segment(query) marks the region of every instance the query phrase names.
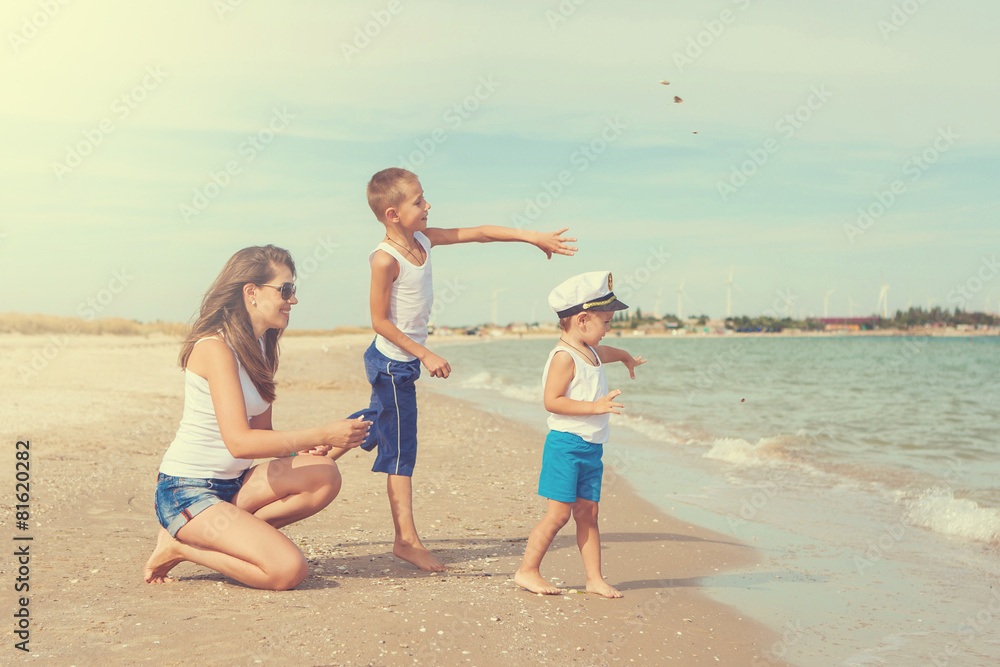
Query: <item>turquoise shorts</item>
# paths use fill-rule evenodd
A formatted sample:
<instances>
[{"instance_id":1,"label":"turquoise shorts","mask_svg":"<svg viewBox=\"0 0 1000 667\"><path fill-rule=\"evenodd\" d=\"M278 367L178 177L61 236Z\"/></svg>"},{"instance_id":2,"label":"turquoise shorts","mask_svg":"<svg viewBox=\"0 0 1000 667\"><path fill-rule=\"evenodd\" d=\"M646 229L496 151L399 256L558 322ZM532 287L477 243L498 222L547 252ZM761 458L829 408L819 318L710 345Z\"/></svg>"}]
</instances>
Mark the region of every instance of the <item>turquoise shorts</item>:
<instances>
[{"instance_id":1,"label":"turquoise shorts","mask_svg":"<svg viewBox=\"0 0 1000 667\"><path fill-rule=\"evenodd\" d=\"M601 485L603 470L602 456L603 452L603 445L588 442L574 434L558 431L549 431L544 446L541 474L539 479L538 494L546 498L566 503L573 503L579 498L596 502L600 501Z\"/></svg>"}]
</instances>

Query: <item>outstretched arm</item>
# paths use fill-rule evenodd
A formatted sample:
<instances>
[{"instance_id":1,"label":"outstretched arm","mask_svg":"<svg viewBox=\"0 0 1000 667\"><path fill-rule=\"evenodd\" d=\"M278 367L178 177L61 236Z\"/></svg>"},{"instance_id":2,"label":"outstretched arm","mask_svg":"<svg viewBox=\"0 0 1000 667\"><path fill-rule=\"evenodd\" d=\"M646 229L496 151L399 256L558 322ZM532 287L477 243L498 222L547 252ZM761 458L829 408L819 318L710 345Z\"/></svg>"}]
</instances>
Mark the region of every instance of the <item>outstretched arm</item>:
<instances>
[{"instance_id":1,"label":"outstretched arm","mask_svg":"<svg viewBox=\"0 0 1000 667\"><path fill-rule=\"evenodd\" d=\"M647 360L639 356L633 356L621 349L609 346L598 345L595 350L602 363L616 362L620 361L625 365L629 372L631 379L635 379L635 368L640 365L645 364Z\"/></svg>"},{"instance_id":2,"label":"outstretched arm","mask_svg":"<svg viewBox=\"0 0 1000 667\"><path fill-rule=\"evenodd\" d=\"M372 275L370 293L370 307L373 330L387 340L421 361L432 377L448 378L451 369L447 361L413 340L399 329L390 319L390 307L392 284L398 276L399 266L396 260L386 252L377 251L372 259L371 267Z\"/></svg>"},{"instance_id":3,"label":"outstretched arm","mask_svg":"<svg viewBox=\"0 0 1000 667\"><path fill-rule=\"evenodd\" d=\"M543 251L549 259L555 254L572 256L579 248L569 245L578 239L561 236L567 231L568 227L555 232L543 232L499 226L486 225L477 227L448 229L440 228L428 228L424 232L433 246L466 243L510 242L514 241L529 243Z\"/></svg>"}]
</instances>

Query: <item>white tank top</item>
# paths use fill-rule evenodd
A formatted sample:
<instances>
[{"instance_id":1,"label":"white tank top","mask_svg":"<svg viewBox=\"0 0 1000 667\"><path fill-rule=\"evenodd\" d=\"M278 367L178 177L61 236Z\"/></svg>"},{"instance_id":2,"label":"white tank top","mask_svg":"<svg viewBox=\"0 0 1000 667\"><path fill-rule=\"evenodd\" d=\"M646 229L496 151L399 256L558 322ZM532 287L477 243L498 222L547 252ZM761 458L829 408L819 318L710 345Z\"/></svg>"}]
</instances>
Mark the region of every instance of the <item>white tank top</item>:
<instances>
[{"instance_id":1,"label":"white tank top","mask_svg":"<svg viewBox=\"0 0 1000 667\"><path fill-rule=\"evenodd\" d=\"M574 376L565 394L570 399L584 401L594 401L608 394L608 387L603 365L598 358L598 366L593 366L572 349L562 346L557 346L550 352L543 371L543 388L547 378L547 374L553 358L557 352L567 352L572 356L575 366ZM596 444L602 444L608 441L610 431L609 427L610 413L586 416L572 416L549 413L546 424L550 430L561 431L576 434L586 441Z\"/></svg>"},{"instance_id":2,"label":"white tank top","mask_svg":"<svg viewBox=\"0 0 1000 667\"><path fill-rule=\"evenodd\" d=\"M370 264L377 250L383 250L392 256L399 264L399 273L391 288L390 303L390 320L398 329L420 345L424 345L428 335L428 323L433 303L432 269L429 251L431 246L429 239L422 232L415 232L414 237L425 250L425 260L422 266L415 266L409 261L391 244L383 241L369 255ZM375 341L376 349L388 358L399 361L410 361L416 358L381 336L377 335Z\"/></svg>"},{"instance_id":3,"label":"white tank top","mask_svg":"<svg viewBox=\"0 0 1000 667\"><path fill-rule=\"evenodd\" d=\"M208 380L185 368L185 397L182 418L176 435L163 457L159 471L168 475L180 477L232 479L238 477L253 464L253 459L238 459L232 456L223 442L209 389ZM260 396L245 370L237 358L238 370L248 419L263 413L271 406ZM208 337L198 340L195 345L205 340L216 337Z\"/></svg>"}]
</instances>

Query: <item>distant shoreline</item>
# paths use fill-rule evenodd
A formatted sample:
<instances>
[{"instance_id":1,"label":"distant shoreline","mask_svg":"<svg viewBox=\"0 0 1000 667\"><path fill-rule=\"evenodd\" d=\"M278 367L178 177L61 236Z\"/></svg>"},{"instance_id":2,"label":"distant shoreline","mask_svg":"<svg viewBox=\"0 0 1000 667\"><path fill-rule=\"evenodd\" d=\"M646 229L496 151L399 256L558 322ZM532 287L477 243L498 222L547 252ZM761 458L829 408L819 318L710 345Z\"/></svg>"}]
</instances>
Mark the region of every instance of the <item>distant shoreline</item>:
<instances>
[{"instance_id":1,"label":"distant shoreline","mask_svg":"<svg viewBox=\"0 0 1000 667\"><path fill-rule=\"evenodd\" d=\"M0 335L25 336L50 334L65 335L111 335L148 337L154 334L182 338L186 335L189 325L185 323L169 322L142 323L122 318L105 318L90 320L78 318L38 314L0 313ZM1000 337L1000 327L960 329L953 327L924 327L908 329L893 328L856 331L812 331L797 329L787 329L780 332L739 332L716 328L709 332L677 329L652 330L612 329L609 337L647 337L689 339L759 338L783 338L797 337L822 338L887 336L906 337ZM464 334L465 328L454 328L450 334L432 333L432 340L443 341L552 337L558 335L558 329L553 325L538 329L513 331L506 328L481 328L478 333L471 335ZM335 337L361 334L375 336L371 327L349 326L338 326L330 329L287 329L285 336Z\"/></svg>"}]
</instances>

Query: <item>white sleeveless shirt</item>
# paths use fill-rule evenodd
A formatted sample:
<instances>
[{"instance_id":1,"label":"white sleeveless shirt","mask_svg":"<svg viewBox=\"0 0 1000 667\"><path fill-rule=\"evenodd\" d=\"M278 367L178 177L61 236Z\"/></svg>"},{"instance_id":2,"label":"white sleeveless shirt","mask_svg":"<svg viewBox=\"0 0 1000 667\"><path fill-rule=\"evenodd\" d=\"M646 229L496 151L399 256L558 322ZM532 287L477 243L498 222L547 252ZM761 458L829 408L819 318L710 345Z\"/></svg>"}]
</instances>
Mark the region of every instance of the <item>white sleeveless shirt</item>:
<instances>
[{"instance_id":1,"label":"white sleeveless shirt","mask_svg":"<svg viewBox=\"0 0 1000 667\"><path fill-rule=\"evenodd\" d=\"M177 477L232 479L238 477L253 464L253 459L239 459L232 456L223 442L209 389L208 380L185 368L185 397L182 418L176 435L163 457L159 472ZM248 419L263 413L271 406L259 394L237 357L239 377ZM196 342L196 344L213 337L207 337Z\"/></svg>"},{"instance_id":2,"label":"white sleeveless shirt","mask_svg":"<svg viewBox=\"0 0 1000 667\"><path fill-rule=\"evenodd\" d=\"M543 388L553 358L557 352L567 352L572 356L575 366L574 376L565 394L570 399L582 401L594 401L608 394L608 387L603 365L594 351L594 355L598 360L598 366L593 366L572 349L557 345L549 354L543 373ZM576 434L589 443L600 444L607 442L610 432L609 426L610 414L582 416L549 413L546 424L550 430L561 431Z\"/></svg>"},{"instance_id":3,"label":"white sleeveless shirt","mask_svg":"<svg viewBox=\"0 0 1000 667\"><path fill-rule=\"evenodd\" d=\"M421 232L415 232L414 237L425 250L425 260L423 266L415 266L402 255L400 251L391 244L383 241L369 254L369 264L373 259L376 251L382 250L391 255L399 264L399 273L392 285L390 299L390 320L398 329L420 345L424 345L428 335L428 324L434 297L433 291L431 262L429 253L431 246L429 239ZM399 361L410 361L416 358L378 334L375 340L376 349L388 358Z\"/></svg>"}]
</instances>

